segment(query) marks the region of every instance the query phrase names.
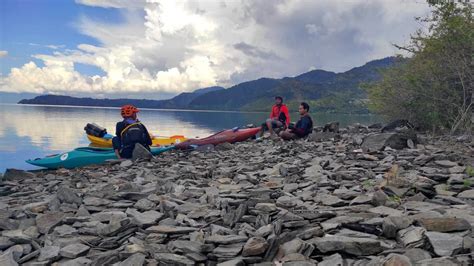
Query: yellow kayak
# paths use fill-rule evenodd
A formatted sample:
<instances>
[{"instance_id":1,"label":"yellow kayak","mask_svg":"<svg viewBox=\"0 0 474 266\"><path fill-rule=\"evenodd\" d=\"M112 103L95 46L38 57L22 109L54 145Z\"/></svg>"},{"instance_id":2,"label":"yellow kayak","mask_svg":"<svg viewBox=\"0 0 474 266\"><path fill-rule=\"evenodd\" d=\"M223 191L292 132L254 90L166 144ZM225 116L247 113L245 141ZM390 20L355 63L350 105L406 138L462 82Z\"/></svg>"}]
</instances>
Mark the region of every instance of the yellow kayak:
<instances>
[{"instance_id":1,"label":"yellow kayak","mask_svg":"<svg viewBox=\"0 0 474 266\"><path fill-rule=\"evenodd\" d=\"M176 136L167 137L163 137L151 136L152 140L152 146L164 146L177 144L187 140L188 139L183 136L179 135L174 135ZM94 146L105 147L112 147L112 140L113 136L109 134L104 135L104 137L97 137L92 135L86 134L88 139Z\"/></svg>"}]
</instances>

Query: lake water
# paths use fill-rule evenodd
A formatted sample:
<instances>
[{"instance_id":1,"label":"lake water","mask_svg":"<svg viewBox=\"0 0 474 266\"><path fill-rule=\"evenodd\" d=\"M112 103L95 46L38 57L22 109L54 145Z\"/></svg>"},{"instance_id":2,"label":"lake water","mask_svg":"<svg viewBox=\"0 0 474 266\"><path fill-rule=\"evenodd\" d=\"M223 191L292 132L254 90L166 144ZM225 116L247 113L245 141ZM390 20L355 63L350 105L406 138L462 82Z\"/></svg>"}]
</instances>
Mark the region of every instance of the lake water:
<instances>
[{"instance_id":1,"label":"lake water","mask_svg":"<svg viewBox=\"0 0 474 266\"><path fill-rule=\"evenodd\" d=\"M86 124L93 122L107 128L109 133L115 134L115 123L121 119L118 108L104 108L57 106L12 105L0 104L0 172L4 172L6 168L29 169L37 169L23 161L27 159L40 157L65 151L81 146L88 146L89 144L83 129ZM153 135L166 136L179 134L188 137L205 137L220 130L250 124L259 124L267 118L268 113L217 112L209 111L157 110L151 110L143 109L139 114L139 118ZM343 126L357 122L367 124L378 122L380 120L377 116L367 115L319 114L312 114L315 125L321 125L333 121L339 121ZM292 114L292 122L297 120L297 114Z\"/></svg>"}]
</instances>

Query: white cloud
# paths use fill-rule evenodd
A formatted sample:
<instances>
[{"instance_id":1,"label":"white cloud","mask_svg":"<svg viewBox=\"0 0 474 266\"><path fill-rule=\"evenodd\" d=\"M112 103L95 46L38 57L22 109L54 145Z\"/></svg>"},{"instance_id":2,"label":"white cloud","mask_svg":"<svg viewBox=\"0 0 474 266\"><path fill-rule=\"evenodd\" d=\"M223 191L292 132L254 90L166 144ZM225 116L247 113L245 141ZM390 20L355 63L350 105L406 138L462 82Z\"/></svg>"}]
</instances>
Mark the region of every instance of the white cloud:
<instances>
[{"instance_id":1,"label":"white cloud","mask_svg":"<svg viewBox=\"0 0 474 266\"><path fill-rule=\"evenodd\" d=\"M8 55L8 51L2 50L0 50L0 58L5 57Z\"/></svg>"},{"instance_id":2,"label":"white cloud","mask_svg":"<svg viewBox=\"0 0 474 266\"><path fill-rule=\"evenodd\" d=\"M126 23L109 24L92 20L87 17L81 17L76 25L79 31L98 40L101 46L82 44L73 50L56 50L50 55L34 55L46 64L42 68L31 62L13 70L4 78L0 90L30 91L40 93L92 92L99 94L154 92L176 93L214 85L229 85L263 76L279 77L299 74L313 68L319 68L336 71L343 71L371 60L395 54L392 43L404 43L419 26L413 18L424 14L429 10L427 5L414 2L401 2L393 0L375 1L356 0L352 1L331 1L279 0L272 3L248 0L236 1L229 0L217 1L164 1L152 0L144 1L98 0L76 0L81 4L101 7L122 8ZM99 67L105 75L87 76L76 71L73 66L78 63Z\"/></svg>"}]
</instances>

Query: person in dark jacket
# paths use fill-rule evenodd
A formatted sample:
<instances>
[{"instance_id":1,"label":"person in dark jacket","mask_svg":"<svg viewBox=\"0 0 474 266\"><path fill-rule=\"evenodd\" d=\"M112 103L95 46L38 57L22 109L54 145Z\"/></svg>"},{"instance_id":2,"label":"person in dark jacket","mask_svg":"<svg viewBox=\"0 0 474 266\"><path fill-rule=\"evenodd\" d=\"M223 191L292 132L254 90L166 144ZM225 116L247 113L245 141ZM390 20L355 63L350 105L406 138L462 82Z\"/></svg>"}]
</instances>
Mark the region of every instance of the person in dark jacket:
<instances>
[{"instance_id":1,"label":"person in dark jacket","mask_svg":"<svg viewBox=\"0 0 474 266\"><path fill-rule=\"evenodd\" d=\"M272 136L274 132L273 129L278 128L282 128L286 129L288 126L290 122L290 117L289 112L287 107L283 102L283 97L279 96L275 96L275 103L272 107L272 112L271 110L270 118L266 120L266 122L262 124L262 128L260 132L260 138L264 133L267 129L270 133Z\"/></svg>"},{"instance_id":2,"label":"person in dark jacket","mask_svg":"<svg viewBox=\"0 0 474 266\"><path fill-rule=\"evenodd\" d=\"M294 127L291 126L286 130L280 133L280 137L285 140L291 140L305 137L311 133L313 129L313 123L312 119L309 114L309 106L306 102L302 102L299 107L299 110L300 118Z\"/></svg>"},{"instance_id":3,"label":"person in dark jacket","mask_svg":"<svg viewBox=\"0 0 474 266\"><path fill-rule=\"evenodd\" d=\"M139 111L139 109L132 105L126 105L121 108L121 114L124 119L116 124L116 136L112 140L114 150L118 158L132 158L134 147L135 149L135 144L140 144L147 149L150 150L150 145L152 145L152 141L149 133L145 126L137 119L137 114Z\"/></svg>"}]
</instances>

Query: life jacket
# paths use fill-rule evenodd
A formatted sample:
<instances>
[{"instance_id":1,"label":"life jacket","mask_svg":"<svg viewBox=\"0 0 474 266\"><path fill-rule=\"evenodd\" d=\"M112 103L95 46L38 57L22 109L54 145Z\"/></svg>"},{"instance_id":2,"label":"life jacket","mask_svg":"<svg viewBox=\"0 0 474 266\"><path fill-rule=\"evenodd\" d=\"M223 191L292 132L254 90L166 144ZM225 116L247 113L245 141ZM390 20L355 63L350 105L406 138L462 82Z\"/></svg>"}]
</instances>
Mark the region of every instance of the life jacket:
<instances>
[{"instance_id":1,"label":"life jacket","mask_svg":"<svg viewBox=\"0 0 474 266\"><path fill-rule=\"evenodd\" d=\"M124 148L129 147L134 147L135 143L146 144L147 134L145 129L143 125L139 122L134 123L130 124L123 129L120 135L121 139L122 145Z\"/></svg>"},{"instance_id":2,"label":"life jacket","mask_svg":"<svg viewBox=\"0 0 474 266\"><path fill-rule=\"evenodd\" d=\"M288 109L285 104L280 104L282 105L274 105L272 108L272 112L270 118L276 118L285 125L288 126L290 122L290 119Z\"/></svg>"}]
</instances>

